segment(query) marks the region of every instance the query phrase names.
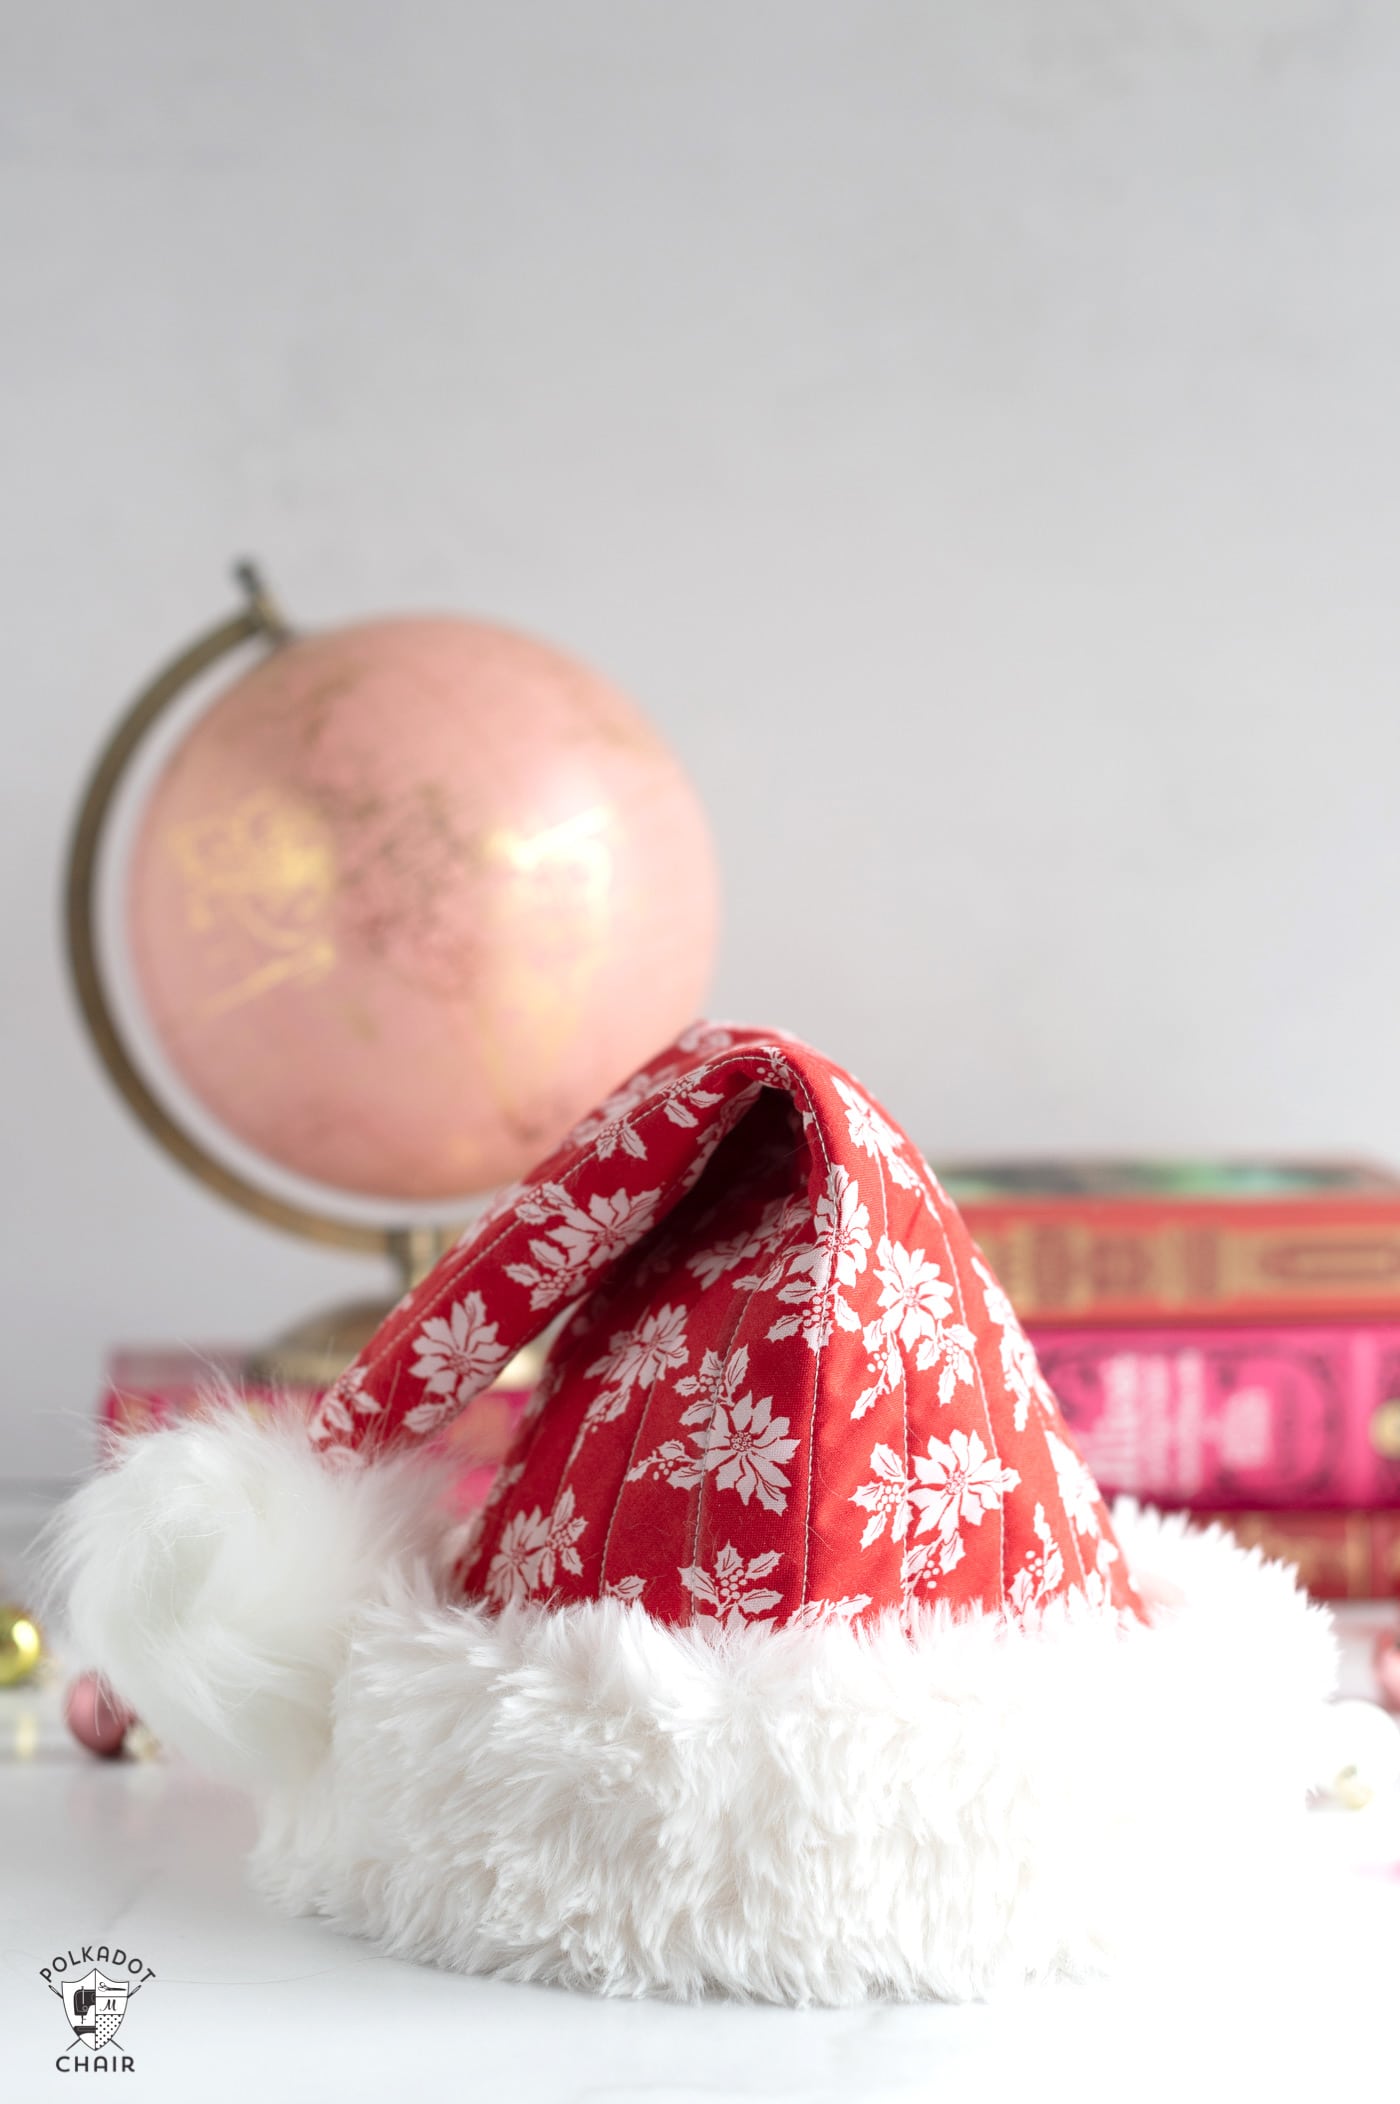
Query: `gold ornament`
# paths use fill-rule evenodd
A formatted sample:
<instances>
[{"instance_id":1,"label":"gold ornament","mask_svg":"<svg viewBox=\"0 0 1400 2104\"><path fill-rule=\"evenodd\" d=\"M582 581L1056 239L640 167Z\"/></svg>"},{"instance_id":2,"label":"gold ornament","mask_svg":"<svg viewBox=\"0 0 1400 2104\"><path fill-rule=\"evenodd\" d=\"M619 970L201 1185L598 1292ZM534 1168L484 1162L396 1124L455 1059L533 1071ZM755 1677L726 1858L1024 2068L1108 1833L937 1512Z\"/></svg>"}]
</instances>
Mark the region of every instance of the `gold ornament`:
<instances>
[{"instance_id":1,"label":"gold ornament","mask_svg":"<svg viewBox=\"0 0 1400 2104\"><path fill-rule=\"evenodd\" d=\"M44 1651L43 1637L37 1621L21 1606L9 1604L0 1606L0 1687L15 1686L28 1679L42 1662Z\"/></svg>"}]
</instances>

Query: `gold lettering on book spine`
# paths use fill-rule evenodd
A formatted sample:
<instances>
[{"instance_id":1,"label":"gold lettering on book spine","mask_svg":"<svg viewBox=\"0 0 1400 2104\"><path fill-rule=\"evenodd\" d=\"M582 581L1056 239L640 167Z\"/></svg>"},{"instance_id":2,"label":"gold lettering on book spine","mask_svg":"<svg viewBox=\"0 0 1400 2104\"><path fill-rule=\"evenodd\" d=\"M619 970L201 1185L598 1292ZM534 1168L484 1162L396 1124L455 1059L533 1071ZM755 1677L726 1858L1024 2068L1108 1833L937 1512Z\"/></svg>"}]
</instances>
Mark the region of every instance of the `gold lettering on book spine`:
<instances>
[{"instance_id":1,"label":"gold lettering on book spine","mask_svg":"<svg viewBox=\"0 0 1400 2104\"><path fill-rule=\"evenodd\" d=\"M1023 1320L1113 1314L1125 1308L1171 1315L1194 1309L1212 1317L1269 1303L1301 1313L1385 1312L1389 1299L1400 1309L1400 1219L1365 1229L1352 1222L1313 1226L1301 1235L1296 1227L1214 1228L1198 1223L1162 1222L1134 1231L1071 1220L1024 1219L986 1223L973 1204L964 1208L970 1228Z\"/></svg>"}]
</instances>

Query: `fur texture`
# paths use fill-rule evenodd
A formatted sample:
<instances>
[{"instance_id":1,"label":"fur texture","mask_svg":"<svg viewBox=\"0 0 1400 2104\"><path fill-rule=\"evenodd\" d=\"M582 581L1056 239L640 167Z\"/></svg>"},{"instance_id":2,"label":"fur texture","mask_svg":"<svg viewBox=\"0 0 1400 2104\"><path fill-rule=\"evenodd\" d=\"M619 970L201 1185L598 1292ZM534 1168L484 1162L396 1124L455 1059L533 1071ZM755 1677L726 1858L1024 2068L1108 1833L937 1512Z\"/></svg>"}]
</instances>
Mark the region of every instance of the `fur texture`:
<instances>
[{"instance_id":1,"label":"fur texture","mask_svg":"<svg viewBox=\"0 0 1400 2104\"><path fill-rule=\"evenodd\" d=\"M1202 1872L1268 1846L1313 1779L1313 1732L1336 1668L1329 1619L1296 1592L1290 1572L1209 1533L1120 1504L1114 1518L1133 1573L1154 1602L1152 1627L1125 1627L1070 1602L1028 1625L927 1613L915 1628L674 1629L616 1600L491 1614L440 1597L441 1546L418 1473L396 1467L330 1475L290 1427L259 1427L232 1413L133 1441L119 1467L79 1493L64 1528L75 1640L160 1734L205 1766L251 1783L261 1804L256 1880L282 1908L321 1914L402 1956L473 1971L691 1998L712 1991L792 2003L842 2003L878 1994L970 1998L1031 1977L1091 1975L1139 1932L1199 1913Z\"/></svg>"},{"instance_id":2,"label":"fur texture","mask_svg":"<svg viewBox=\"0 0 1400 2104\"><path fill-rule=\"evenodd\" d=\"M352 1610L378 1593L386 1571L434 1563L444 1544L434 1482L419 1462L395 1461L369 1471L334 1473L313 1456L296 1414L257 1420L231 1398L212 1397L207 1413L163 1432L131 1435L61 1511L45 1551L46 1592L66 1595L67 1622L80 1656L98 1667L151 1728L210 1774L254 1786L266 1776L305 1776L324 1755L329 1741L332 1691L344 1669Z\"/></svg>"}]
</instances>

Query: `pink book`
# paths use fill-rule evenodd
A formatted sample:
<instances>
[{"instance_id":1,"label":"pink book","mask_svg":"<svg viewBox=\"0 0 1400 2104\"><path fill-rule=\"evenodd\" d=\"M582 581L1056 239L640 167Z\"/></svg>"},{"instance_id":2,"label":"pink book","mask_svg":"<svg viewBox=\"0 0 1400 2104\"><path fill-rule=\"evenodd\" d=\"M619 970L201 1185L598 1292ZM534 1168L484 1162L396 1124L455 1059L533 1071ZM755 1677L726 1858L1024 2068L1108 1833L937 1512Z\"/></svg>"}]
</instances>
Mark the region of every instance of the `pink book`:
<instances>
[{"instance_id":1,"label":"pink book","mask_svg":"<svg viewBox=\"0 0 1400 2104\"><path fill-rule=\"evenodd\" d=\"M1400 1505L1400 1323L1094 1328L1030 1325L1027 1331L1082 1453L1107 1495L1125 1492L1178 1507L1375 1508Z\"/></svg>"}]
</instances>

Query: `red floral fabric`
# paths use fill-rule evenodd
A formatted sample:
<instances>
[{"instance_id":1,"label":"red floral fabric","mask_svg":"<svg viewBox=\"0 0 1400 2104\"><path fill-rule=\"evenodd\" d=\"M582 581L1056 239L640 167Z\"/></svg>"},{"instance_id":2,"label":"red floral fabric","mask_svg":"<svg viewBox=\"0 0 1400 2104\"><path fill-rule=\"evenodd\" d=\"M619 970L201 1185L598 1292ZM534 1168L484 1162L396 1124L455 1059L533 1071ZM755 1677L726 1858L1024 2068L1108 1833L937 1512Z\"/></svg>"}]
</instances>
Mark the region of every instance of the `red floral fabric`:
<instances>
[{"instance_id":1,"label":"red floral fabric","mask_svg":"<svg viewBox=\"0 0 1400 2104\"><path fill-rule=\"evenodd\" d=\"M316 1410L312 1434L328 1454L348 1463L427 1438L494 1378L510 1354L572 1306L457 1574L464 1595L498 1605L521 1600L632 1599L664 1622L809 1624L934 1603L1024 1613L1071 1591L1116 1610L1141 1611L1106 1512L1010 1306L918 1149L846 1072L777 1032L694 1026L606 1102L409 1295Z\"/></svg>"}]
</instances>

